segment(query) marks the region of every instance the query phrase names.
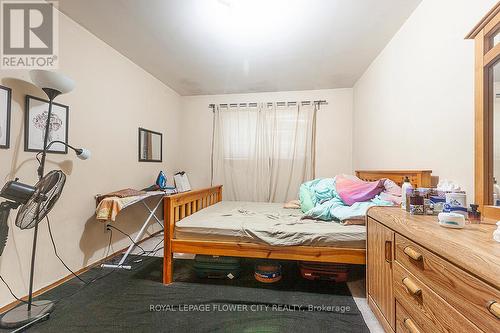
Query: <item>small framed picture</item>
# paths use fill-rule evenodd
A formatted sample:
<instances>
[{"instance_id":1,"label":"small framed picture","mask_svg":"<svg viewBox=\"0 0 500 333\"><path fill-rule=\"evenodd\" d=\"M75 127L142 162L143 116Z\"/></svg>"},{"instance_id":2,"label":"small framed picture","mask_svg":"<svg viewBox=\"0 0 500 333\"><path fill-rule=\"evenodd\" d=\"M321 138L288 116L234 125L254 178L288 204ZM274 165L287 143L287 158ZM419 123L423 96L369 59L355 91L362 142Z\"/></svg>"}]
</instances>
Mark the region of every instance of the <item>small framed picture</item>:
<instances>
[{"instance_id":1,"label":"small framed picture","mask_svg":"<svg viewBox=\"0 0 500 333\"><path fill-rule=\"evenodd\" d=\"M163 149L162 142L162 133L149 130L143 128L139 128L138 145L138 162L162 162L162 153Z\"/></svg>"},{"instance_id":2,"label":"small framed picture","mask_svg":"<svg viewBox=\"0 0 500 333\"><path fill-rule=\"evenodd\" d=\"M32 96L26 95L25 125L25 151L32 152L39 152L43 150L45 130L48 116L49 101ZM69 111L69 107L58 103L53 103L47 144L56 141L68 142ZM54 143L47 152L54 153L67 154L68 149L65 145L58 143Z\"/></svg>"},{"instance_id":3,"label":"small framed picture","mask_svg":"<svg viewBox=\"0 0 500 333\"><path fill-rule=\"evenodd\" d=\"M11 108L11 89L0 85L0 148L5 149L9 148L10 144L10 130Z\"/></svg>"}]
</instances>

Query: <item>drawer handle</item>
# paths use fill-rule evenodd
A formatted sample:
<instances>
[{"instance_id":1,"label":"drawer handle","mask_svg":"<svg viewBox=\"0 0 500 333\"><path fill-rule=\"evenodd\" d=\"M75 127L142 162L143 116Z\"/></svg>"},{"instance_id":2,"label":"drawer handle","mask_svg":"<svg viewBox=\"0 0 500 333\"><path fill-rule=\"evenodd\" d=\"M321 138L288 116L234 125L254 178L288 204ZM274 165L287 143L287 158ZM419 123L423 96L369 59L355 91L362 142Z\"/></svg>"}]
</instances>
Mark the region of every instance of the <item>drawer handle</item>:
<instances>
[{"instance_id":1,"label":"drawer handle","mask_svg":"<svg viewBox=\"0 0 500 333\"><path fill-rule=\"evenodd\" d=\"M421 261L423 257L421 253L418 252L409 246L408 246L404 248L404 253L408 255L411 258L416 261Z\"/></svg>"},{"instance_id":2,"label":"drawer handle","mask_svg":"<svg viewBox=\"0 0 500 333\"><path fill-rule=\"evenodd\" d=\"M489 312L493 314L497 319L500 319L500 305L499 303L495 301L491 301L488 306L488 308Z\"/></svg>"},{"instance_id":3,"label":"drawer handle","mask_svg":"<svg viewBox=\"0 0 500 333\"><path fill-rule=\"evenodd\" d=\"M405 327L412 333L420 333L420 331L417 327L413 322L411 319L407 318L403 321Z\"/></svg>"},{"instance_id":4,"label":"drawer handle","mask_svg":"<svg viewBox=\"0 0 500 333\"><path fill-rule=\"evenodd\" d=\"M403 279L402 282L407 289L409 293L413 295L413 296L417 296L421 294L422 291L421 290L412 280L407 277Z\"/></svg>"},{"instance_id":5,"label":"drawer handle","mask_svg":"<svg viewBox=\"0 0 500 333\"><path fill-rule=\"evenodd\" d=\"M392 241L385 241L385 261L390 264L391 262L392 264Z\"/></svg>"}]
</instances>

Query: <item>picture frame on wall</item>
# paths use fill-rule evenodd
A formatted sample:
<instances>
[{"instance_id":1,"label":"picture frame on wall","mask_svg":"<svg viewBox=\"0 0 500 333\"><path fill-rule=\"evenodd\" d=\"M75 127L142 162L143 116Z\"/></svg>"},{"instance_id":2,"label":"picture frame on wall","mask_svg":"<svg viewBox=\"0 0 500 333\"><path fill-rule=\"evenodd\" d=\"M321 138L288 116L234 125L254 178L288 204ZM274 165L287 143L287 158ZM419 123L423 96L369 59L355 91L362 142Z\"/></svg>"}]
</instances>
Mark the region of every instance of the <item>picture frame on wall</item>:
<instances>
[{"instance_id":1,"label":"picture frame on wall","mask_svg":"<svg viewBox=\"0 0 500 333\"><path fill-rule=\"evenodd\" d=\"M10 147L10 134L11 112L11 104L12 92L10 88L0 85L0 149L6 149Z\"/></svg>"},{"instance_id":2,"label":"picture frame on wall","mask_svg":"<svg viewBox=\"0 0 500 333\"><path fill-rule=\"evenodd\" d=\"M25 123L24 150L28 152L39 152L43 150L45 128L48 114L49 102L50 101L33 96L27 95L26 98ZM51 124L49 134L48 143L55 141L60 141L68 143L69 115L69 106L64 105L57 103L53 103L52 107ZM59 143L54 143L47 152L50 153L67 154L68 150L67 146Z\"/></svg>"},{"instance_id":3,"label":"picture frame on wall","mask_svg":"<svg viewBox=\"0 0 500 333\"><path fill-rule=\"evenodd\" d=\"M139 133L138 140L138 162L162 162L163 152L163 133L153 131L140 127L138 133Z\"/></svg>"}]
</instances>

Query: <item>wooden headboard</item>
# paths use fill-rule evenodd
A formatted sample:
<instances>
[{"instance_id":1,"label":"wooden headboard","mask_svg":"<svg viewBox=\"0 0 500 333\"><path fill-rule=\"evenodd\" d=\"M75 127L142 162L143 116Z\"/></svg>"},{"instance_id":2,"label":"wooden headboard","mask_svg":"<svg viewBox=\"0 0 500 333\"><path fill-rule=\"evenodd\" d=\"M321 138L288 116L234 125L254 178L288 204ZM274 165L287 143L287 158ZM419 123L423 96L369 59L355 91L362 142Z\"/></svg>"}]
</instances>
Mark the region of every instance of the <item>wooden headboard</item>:
<instances>
[{"instance_id":1,"label":"wooden headboard","mask_svg":"<svg viewBox=\"0 0 500 333\"><path fill-rule=\"evenodd\" d=\"M392 180L398 184L398 186L402 184L406 175L410 180L411 184L415 187L431 187L431 176L432 170L400 170L396 171L378 170L356 170L356 176L361 179L367 181L373 181L378 180L382 178L387 178Z\"/></svg>"}]
</instances>

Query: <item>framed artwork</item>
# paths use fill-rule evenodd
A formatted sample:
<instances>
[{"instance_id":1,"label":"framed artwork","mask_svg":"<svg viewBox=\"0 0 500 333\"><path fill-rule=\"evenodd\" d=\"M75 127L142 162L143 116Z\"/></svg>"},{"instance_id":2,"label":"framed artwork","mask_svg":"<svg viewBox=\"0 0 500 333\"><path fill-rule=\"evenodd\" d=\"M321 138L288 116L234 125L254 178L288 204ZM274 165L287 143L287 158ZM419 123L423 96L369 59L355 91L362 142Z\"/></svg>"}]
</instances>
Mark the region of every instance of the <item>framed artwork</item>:
<instances>
[{"instance_id":1,"label":"framed artwork","mask_svg":"<svg viewBox=\"0 0 500 333\"><path fill-rule=\"evenodd\" d=\"M25 145L24 150L30 152L39 152L43 150L43 144L48 113L49 101L28 95L26 97L25 124ZM58 103L53 103L52 107L52 111L49 129L48 143L56 140L68 143L69 107ZM48 152L52 153L67 154L68 148L64 145L56 143L49 148Z\"/></svg>"},{"instance_id":2,"label":"framed artwork","mask_svg":"<svg viewBox=\"0 0 500 333\"><path fill-rule=\"evenodd\" d=\"M162 162L162 133L156 132L142 128L139 128L138 148L138 156L139 154L138 162Z\"/></svg>"},{"instance_id":3,"label":"framed artwork","mask_svg":"<svg viewBox=\"0 0 500 333\"><path fill-rule=\"evenodd\" d=\"M0 85L0 148L7 149L10 145L10 132L11 110L11 89Z\"/></svg>"}]
</instances>

